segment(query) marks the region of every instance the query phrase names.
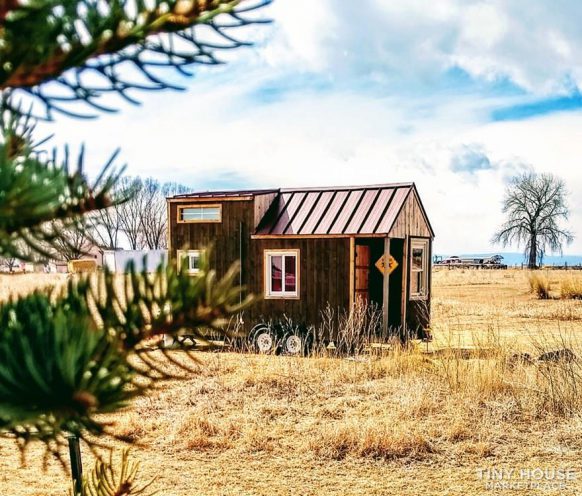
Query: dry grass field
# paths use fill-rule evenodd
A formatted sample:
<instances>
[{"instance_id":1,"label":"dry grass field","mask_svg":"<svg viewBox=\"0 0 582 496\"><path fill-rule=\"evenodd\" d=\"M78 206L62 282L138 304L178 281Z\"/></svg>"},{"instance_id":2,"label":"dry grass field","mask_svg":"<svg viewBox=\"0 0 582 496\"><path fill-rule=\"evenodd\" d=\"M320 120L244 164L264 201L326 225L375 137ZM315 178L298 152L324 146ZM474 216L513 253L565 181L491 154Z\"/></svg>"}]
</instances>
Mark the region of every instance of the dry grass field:
<instances>
[{"instance_id":1,"label":"dry grass field","mask_svg":"<svg viewBox=\"0 0 582 496\"><path fill-rule=\"evenodd\" d=\"M570 347L582 358L582 301L558 299L562 286L582 274L550 272L551 299L539 300L530 291L526 271L444 271L434 275L433 322L434 343L405 350L395 349L382 356L366 355L350 359L322 357L300 358L228 353L200 353L199 373L136 402L132 408L117 417L116 433L132 437L140 445L133 448L133 457L141 461L143 480L158 477L153 487L163 495L375 495L582 494L582 371L580 362L548 362L511 360L514 353L527 351L535 358L541 351ZM55 461L43 473L39 452L31 449L25 467L20 468L18 450L7 441L0 442L0 495L66 495L67 477ZM9 292L48 281L26 276L0 276L0 298L6 298ZM485 469L515 469L510 482L523 484L504 491L490 487ZM572 469L573 480L557 480L551 470ZM541 480L537 469L549 469Z\"/></svg>"}]
</instances>

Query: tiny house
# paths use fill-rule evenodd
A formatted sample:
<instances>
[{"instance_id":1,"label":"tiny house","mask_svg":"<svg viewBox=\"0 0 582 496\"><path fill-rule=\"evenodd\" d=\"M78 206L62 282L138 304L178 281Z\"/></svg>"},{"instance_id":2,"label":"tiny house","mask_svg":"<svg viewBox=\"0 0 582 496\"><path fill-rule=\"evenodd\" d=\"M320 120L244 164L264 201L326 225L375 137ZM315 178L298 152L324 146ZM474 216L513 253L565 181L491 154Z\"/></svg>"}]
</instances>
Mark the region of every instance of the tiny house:
<instances>
[{"instance_id":1,"label":"tiny house","mask_svg":"<svg viewBox=\"0 0 582 496\"><path fill-rule=\"evenodd\" d=\"M306 328L317 325L326 306L347 312L358 299L382 309L382 328L400 335L424 337L430 320L432 241L434 233L414 183L361 186L201 192L173 196L167 199L169 220L168 246L170 257L180 262L192 274L196 273L202 249L212 244L211 264L221 276L236 259L241 261L240 282L251 292L263 297L244 314L244 325L247 331L269 322L287 317Z\"/></svg>"}]
</instances>

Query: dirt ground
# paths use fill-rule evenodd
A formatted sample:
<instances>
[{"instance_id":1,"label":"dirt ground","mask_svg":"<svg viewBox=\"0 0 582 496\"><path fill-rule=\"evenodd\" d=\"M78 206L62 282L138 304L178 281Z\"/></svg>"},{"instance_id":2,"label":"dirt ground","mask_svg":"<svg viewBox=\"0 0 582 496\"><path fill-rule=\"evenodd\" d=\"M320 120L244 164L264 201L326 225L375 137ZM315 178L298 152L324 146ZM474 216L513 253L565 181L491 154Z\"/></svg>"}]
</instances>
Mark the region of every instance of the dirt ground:
<instances>
[{"instance_id":1,"label":"dirt ground","mask_svg":"<svg viewBox=\"0 0 582 496\"><path fill-rule=\"evenodd\" d=\"M492 359L442 359L435 355L410 351L383 357L362 357L356 360L221 354L200 354L203 361L198 374L137 401L131 409L117 416L116 432L136 439L131 453L141 464L141 481L158 478L152 487L164 495L377 495L582 494L582 398L577 391L577 379L562 388L556 397L555 379L574 369L509 368L502 357L514 349L534 349L566 343L575 349L582 336L582 301L556 299L541 301L531 296L525 271L446 271L434 274L433 329L435 339L428 352L449 346L482 349L496 347L499 355ZM53 460L43 472L40 448L30 449L25 466L21 468L18 450L9 440L0 441L0 495L66 495L69 478ZM0 276L0 299L20 285L9 276ZM578 275L551 273L557 292L562 278ZM91 467L91 456L83 449L86 470ZM17 276L31 288L36 282L26 276Z\"/></svg>"}]
</instances>

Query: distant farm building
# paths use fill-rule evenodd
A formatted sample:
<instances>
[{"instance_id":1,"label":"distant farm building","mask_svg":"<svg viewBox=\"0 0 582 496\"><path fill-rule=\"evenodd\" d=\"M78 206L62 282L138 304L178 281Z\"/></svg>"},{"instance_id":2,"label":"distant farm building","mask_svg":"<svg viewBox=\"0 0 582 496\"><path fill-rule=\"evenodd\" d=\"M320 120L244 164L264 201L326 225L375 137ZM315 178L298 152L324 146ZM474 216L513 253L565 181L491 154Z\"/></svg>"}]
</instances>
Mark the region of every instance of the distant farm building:
<instances>
[{"instance_id":1,"label":"distant farm building","mask_svg":"<svg viewBox=\"0 0 582 496\"><path fill-rule=\"evenodd\" d=\"M494 269L507 269L507 265L503 263L503 256L499 255L495 255L486 257L460 257L455 255L445 258L439 256L435 257L434 264L439 267L456 268Z\"/></svg>"},{"instance_id":2,"label":"distant farm building","mask_svg":"<svg viewBox=\"0 0 582 496\"><path fill-rule=\"evenodd\" d=\"M167 250L103 250L103 266L113 273L124 273L130 263L133 264L134 268L139 271L154 272L162 264L167 260Z\"/></svg>"}]
</instances>

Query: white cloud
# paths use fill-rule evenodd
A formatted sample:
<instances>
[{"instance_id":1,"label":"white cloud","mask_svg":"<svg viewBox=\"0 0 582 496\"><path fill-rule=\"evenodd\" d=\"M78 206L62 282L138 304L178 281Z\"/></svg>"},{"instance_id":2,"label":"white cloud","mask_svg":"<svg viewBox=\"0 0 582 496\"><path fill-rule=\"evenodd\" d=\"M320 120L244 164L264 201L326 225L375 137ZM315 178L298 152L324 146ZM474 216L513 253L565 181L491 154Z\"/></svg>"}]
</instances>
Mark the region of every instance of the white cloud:
<instances>
[{"instance_id":1,"label":"white cloud","mask_svg":"<svg viewBox=\"0 0 582 496\"><path fill-rule=\"evenodd\" d=\"M236 62L222 69L201 71L186 93L145 94L143 107L123 107L120 114L89 122L59 118L57 125L42 128L56 133L59 142L88 143L89 170L95 171L119 145L130 174L152 175L163 181L178 181L203 189L229 183L234 187L320 185L413 181L417 182L437 234L436 249L441 252L489 252L489 240L502 219L500 206L507 178L525 168L554 172L566 180L571 192L571 227L579 236L567 252L582 254L582 174L578 160L582 152L582 113L558 114L517 122L489 122L490 109L522 101L526 97L492 96L474 89L460 94L436 84L443 70L456 62L472 74L485 78L510 77L516 82L539 93L562 87L565 73L576 74L576 57L582 60L582 39L573 18L582 8L573 3L526 2L515 0L485 2L453 0L434 2L368 0L356 3L327 0L278 0L270 10L276 21L264 47L235 53ZM454 172L450 163L466 148L477 151L493 166L476 168L471 174ZM308 73L330 82L329 86L314 87ZM265 85L272 86L275 97L264 103ZM373 81L385 89L369 91L362 84Z\"/></svg>"},{"instance_id":2,"label":"white cloud","mask_svg":"<svg viewBox=\"0 0 582 496\"><path fill-rule=\"evenodd\" d=\"M575 0L550 1L502 0L443 0L436 2L417 0L403 2L380 0L365 0L358 2L339 2L331 0L278 0L272 8L278 29L265 53L273 67L295 65L304 70L326 72L331 77L344 77L348 74L366 76L375 71L396 71L385 78L428 80L456 65L474 76L488 80L507 78L527 90L542 94L571 90L572 83L582 88L582 32L579 28L579 21L582 17L582 3Z\"/></svg>"}]
</instances>

